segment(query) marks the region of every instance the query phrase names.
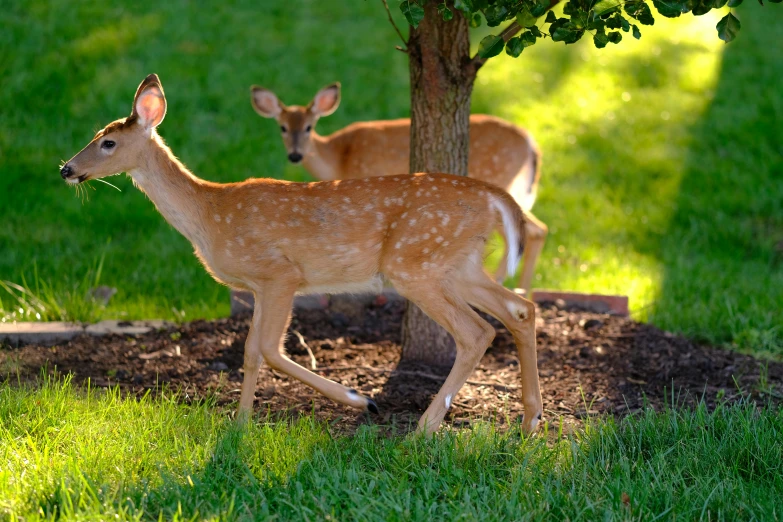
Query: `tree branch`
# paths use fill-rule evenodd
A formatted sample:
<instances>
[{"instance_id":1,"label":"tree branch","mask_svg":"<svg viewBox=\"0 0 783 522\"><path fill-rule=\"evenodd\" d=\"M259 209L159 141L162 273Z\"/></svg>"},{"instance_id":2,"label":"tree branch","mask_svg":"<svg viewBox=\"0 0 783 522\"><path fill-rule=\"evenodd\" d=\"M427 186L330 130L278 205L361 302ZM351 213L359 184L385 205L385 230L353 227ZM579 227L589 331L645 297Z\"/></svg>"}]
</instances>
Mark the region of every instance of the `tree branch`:
<instances>
[{"instance_id":1,"label":"tree branch","mask_svg":"<svg viewBox=\"0 0 783 522\"><path fill-rule=\"evenodd\" d=\"M400 30L396 24L393 19L388 5L387 0L381 0L386 10L389 21L401 39L406 48L408 43L402 34ZM407 49L396 47L400 50L407 53Z\"/></svg>"},{"instance_id":2,"label":"tree branch","mask_svg":"<svg viewBox=\"0 0 783 522\"><path fill-rule=\"evenodd\" d=\"M506 27L499 35L503 40L504 44L518 33L524 29L515 20ZM489 58L482 58L477 52L471 59L468 66L472 68L475 75L488 59ZM547 10L548 11L554 8L561 0L550 0Z\"/></svg>"}]
</instances>

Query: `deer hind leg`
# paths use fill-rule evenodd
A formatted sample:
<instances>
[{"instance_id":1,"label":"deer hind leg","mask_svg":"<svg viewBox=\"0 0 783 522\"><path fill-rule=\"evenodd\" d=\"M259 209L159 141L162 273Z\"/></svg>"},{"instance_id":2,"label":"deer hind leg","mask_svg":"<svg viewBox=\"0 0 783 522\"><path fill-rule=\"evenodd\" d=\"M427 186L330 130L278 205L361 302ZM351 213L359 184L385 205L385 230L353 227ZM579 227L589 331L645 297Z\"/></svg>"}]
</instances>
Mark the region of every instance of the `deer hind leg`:
<instances>
[{"instance_id":1,"label":"deer hind leg","mask_svg":"<svg viewBox=\"0 0 783 522\"><path fill-rule=\"evenodd\" d=\"M459 286L460 295L472 306L493 316L503 323L512 334L517 348L520 366L521 388L521 397L524 408L523 429L529 433L534 432L543 414L543 408L538 375L535 329L535 307L532 302L497 284L483 272L478 275L470 274L470 280Z\"/></svg>"},{"instance_id":2,"label":"deer hind leg","mask_svg":"<svg viewBox=\"0 0 783 522\"><path fill-rule=\"evenodd\" d=\"M509 245L506 238L502 225L498 225L497 230L503 238L503 253L500 261L495 273L494 277L495 281L502 285L506 279L507 273L507 262L509 251Z\"/></svg>"},{"instance_id":3,"label":"deer hind leg","mask_svg":"<svg viewBox=\"0 0 783 522\"><path fill-rule=\"evenodd\" d=\"M351 389L309 371L293 361L284 353L283 335L289 323L295 290L295 286L285 289L275 286L258 293L251 331L259 333L252 335L252 340L258 343L258 348L269 366L298 380L311 387L323 395L339 403L363 410L368 410L374 413L378 412L375 402ZM252 364L256 364L256 346L252 347L251 366L245 369L254 370ZM250 351L246 346L246 360ZM252 341L249 335L248 344ZM243 398L245 393L243 382ZM245 379L249 377L246 372Z\"/></svg>"},{"instance_id":4,"label":"deer hind leg","mask_svg":"<svg viewBox=\"0 0 783 522\"><path fill-rule=\"evenodd\" d=\"M494 337L495 333L491 325L485 321L455 292L450 289L444 281L427 284L419 281L415 288L403 288L397 286L400 293L420 307L429 317L441 325L454 337L456 345L456 358L450 373L439 391L419 421L417 432L431 434L437 430L444 418L455 396L472 373Z\"/></svg>"},{"instance_id":5,"label":"deer hind leg","mask_svg":"<svg viewBox=\"0 0 783 522\"><path fill-rule=\"evenodd\" d=\"M525 292L526 298L531 298L531 286L537 260L543 248L548 231L548 227L528 210L525 214L525 243L522 264L523 267L519 285Z\"/></svg>"}]
</instances>

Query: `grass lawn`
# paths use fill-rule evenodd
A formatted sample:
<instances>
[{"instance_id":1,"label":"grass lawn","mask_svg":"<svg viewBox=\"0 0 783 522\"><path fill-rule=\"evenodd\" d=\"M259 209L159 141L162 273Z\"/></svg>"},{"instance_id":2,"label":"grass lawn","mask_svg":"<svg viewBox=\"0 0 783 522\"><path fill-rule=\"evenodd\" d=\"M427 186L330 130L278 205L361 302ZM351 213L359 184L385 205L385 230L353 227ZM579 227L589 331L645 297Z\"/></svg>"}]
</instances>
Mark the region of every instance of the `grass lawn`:
<instances>
[{"instance_id":1,"label":"grass lawn","mask_svg":"<svg viewBox=\"0 0 783 522\"><path fill-rule=\"evenodd\" d=\"M169 97L168 115L160 130L173 149L199 176L216 181L232 181L254 176L307 180L305 170L287 164L276 126L258 117L250 106L248 88L254 82L276 90L287 103L305 103L324 83L343 81L343 107L318 125L324 134L354 121L407 115L409 106L406 56L392 49L398 42L378 2L304 2L294 10L285 2L243 2L197 9L182 1L121 4L30 0L7 5L0 14L0 60L5 84L0 94L0 280L26 286L42 300L41 318L214 318L228 314L228 291L213 282L191 254L191 246L165 222L125 177L112 179L122 193L99 183L81 200L58 179L57 164L76 153L102 125L129 112L135 86L148 72L159 72ZM783 240L783 149L779 137L783 108L778 86L783 85L783 55L777 51L783 23L779 6L744 5L738 10L744 29L736 42L725 46L713 30L718 16L659 21L638 41L628 37L619 45L596 51L589 40L569 47L545 42L526 51L518 61L504 56L491 60L478 77L473 111L497 114L532 129L545 151L544 172L537 213L552 229L535 278L539 287L627 293L637 317L696 337L753 351L783 355L783 274L780 251ZM119 289L107 310L88 305L83 296L96 281ZM8 292L0 288L0 316L34 318Z\"/></svg>"},{"instance_id":2,"label":"grass lawn","mask_svg":"<svg viewBox=\"0 0 783 522\"><path fill-rule=\"evenodd\" d=\"M0 517L9 519L152 520L226 519L333 520L645 520L777 520L781 517L780 492L783 488L783 410L764 409L760 412L750 405L720 406L710 414L703 408L643 414L632 421L594 425L575 438L528 439L513 431L498 433L489 425L477 425L472 432L445 433L429 441L414 437L385 439L368 427L353 437L331 437L328 426L304 419L294 422L265 422L262 417L242 430L208 404L184 405L173 398L122 400L116 391L75 390L68 382L45 380L39 389L0 387Z\"/></svg>"}]
</instances>

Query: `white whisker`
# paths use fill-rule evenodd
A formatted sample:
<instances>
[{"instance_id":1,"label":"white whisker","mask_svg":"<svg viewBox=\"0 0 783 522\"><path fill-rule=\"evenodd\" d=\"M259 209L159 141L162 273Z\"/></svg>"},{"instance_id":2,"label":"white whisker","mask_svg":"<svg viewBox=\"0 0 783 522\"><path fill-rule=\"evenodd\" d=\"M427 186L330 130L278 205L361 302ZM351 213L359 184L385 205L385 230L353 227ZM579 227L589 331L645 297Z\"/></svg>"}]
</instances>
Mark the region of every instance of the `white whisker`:
<instances>
[{"instance_id":1,"label":"white whisker","mask_svg":"<svg viewBox=\"0 0 783 522\"><path fill-rule=\"evenodd\" d=\"M98 178L94 180L105 184L113 188L119 192L123 192L119 188L109 182L103 179Z\"/></svg>"}]
</instances>

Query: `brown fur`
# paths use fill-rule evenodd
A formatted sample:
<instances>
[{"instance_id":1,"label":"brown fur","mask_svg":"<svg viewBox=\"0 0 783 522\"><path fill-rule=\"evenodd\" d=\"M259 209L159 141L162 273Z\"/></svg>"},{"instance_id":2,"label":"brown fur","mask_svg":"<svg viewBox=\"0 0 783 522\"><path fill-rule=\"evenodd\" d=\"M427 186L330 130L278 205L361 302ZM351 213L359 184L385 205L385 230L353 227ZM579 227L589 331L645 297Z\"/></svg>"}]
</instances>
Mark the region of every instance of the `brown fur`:
<instances>
[{"instance_id":1,"label":"brown fur","mask_svg":"<svg viewBox=\"0 0 783 522\"><path fill-rule=\"evenodd\" d=\"M409 172L410 138L410 119L402 119L356 122L327 136L319 136L314 129L320 115L313 111L314 100L306 106L286 106L270 91L254 86L253 106L261 116L274 118L287 130L281 134L287 153L300 153L303 157L303 166L315 177L322 180L347 180ZM487 115L473 114L470 118L469 176L492 184L508 192L530 217L526 224L527 241L520 285L529 295L536 262L544 243L547 232L547 226L530 212L535 199L541 171L541 151L527 131L502 119ZM277 103L271 112L260 107L254 95L261 90ZM507 244L495 280L502 281L506 275L508 248ZM326 91L337 90L330 113L334 111L339 103L339 84L332 84L319 91L316 97ZM308 132L304 129L308 126L313 128Z\"/></svg>"},{"instance_id":2,"label":"brown fur","mask_svg":"<svg viewBox=\"0 0 783 522\"><path fill-rule=\"evenodd\" d=\"M489 183L445 174L404 175L355 180L308 183L295 183L265 179L249 179L241 183L217 184L197 178L178 161L154 130L165 116L165 98L156 78L141 85L134 101L134 124L118 121L109 125L67 164L69 180L98 178L126 170L166 219L192 242L199 259L216 279L232 287L248 289L255 294L256 307L245 350L244 376L239 411L245 415L252 407L257 375L263 358L272 367L306 383L329 398L357 408L376 408L372 400L300 367L283 354L281 343L295 293L361 291L379 288L383 277L454 335L458 352L454 368L418 426L429 434L439 426L453 398L469 376L494 335L494 330L471 307L486 311L501 320L517 339L522 377L522 399L526 410L523 427L534 431L542 412L536 364L534 305L493 282L482 272L482 250L499 215L505 215L518 237L524 237L525 215L509 195ZM117 143L110 152L101 146L109 138Z\"/></svg>"}]
</instances>

